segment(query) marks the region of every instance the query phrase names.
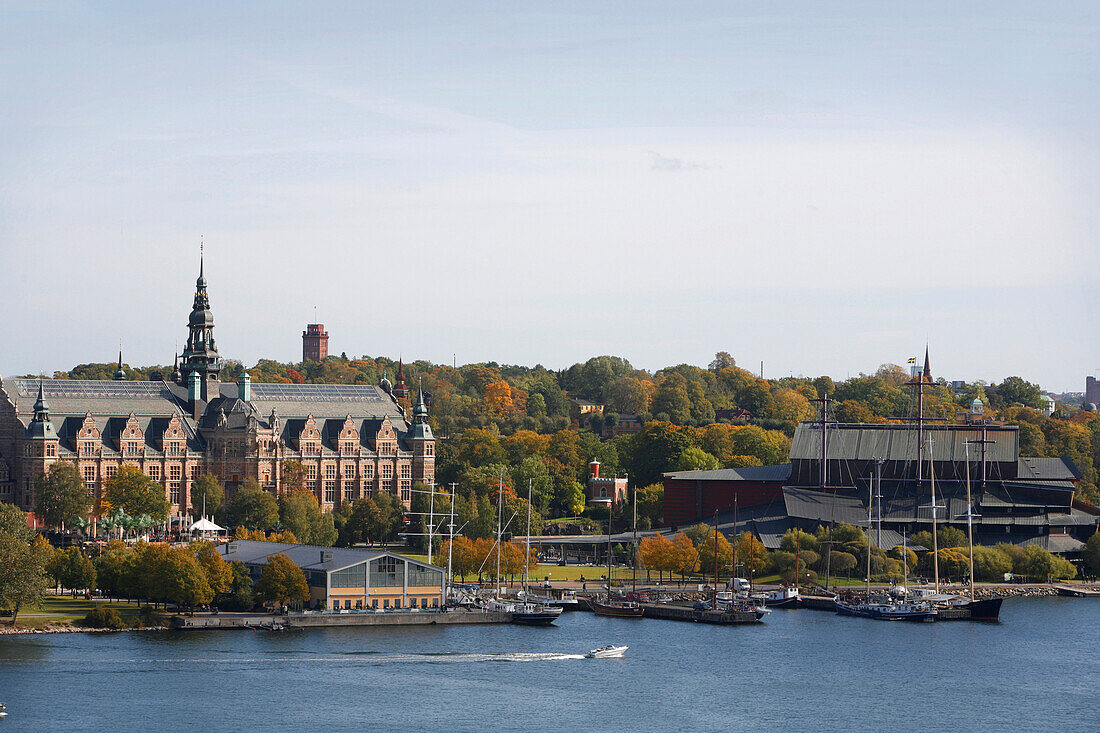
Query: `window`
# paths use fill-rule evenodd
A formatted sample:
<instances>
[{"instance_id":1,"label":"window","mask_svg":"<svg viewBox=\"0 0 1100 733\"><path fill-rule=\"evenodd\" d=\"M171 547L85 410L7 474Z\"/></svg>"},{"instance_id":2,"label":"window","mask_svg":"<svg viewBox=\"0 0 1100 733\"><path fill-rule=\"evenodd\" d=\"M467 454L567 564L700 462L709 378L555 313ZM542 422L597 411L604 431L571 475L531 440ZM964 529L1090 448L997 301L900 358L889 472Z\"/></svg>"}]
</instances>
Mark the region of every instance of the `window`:
<instances>
[{"instance_id":1,"label":"window","mask_svg":"<svg viewBox=\"0 0 1100 733\"><path fill-rule=\"evenodd\" d=\"M181 479L181 467L177 465L169 466L169 477L171 480L178 481Z\"/></svg>"},{"instance_id":2,"label":"window","mask_svg":"<svg viewBox=\"0 0 1100 733\"><path fill-rule=\"evenodd\" d=\"M400 467L400 478L407 479L411 478L411 465L407 463L403 463Z\"/></svg>"},{"instance_id":3,"label":"window","mask_svg":"<svg viewBox=\"0 0 1100 733\"><path fill-rule=\"evenodd\" d=\"M191 480L195 480L199 474L199 466L194 465L190 467L189 475Z\"/></svg>"},{"instance_id":4,"label":"window","mask_svg":"<svg viewBox=\"0 0 1100 733\"><path fill-rule=\"evenodd\" d=\"M105 467L105 478L109 479L115 476L117 472L117 466L109 465Z\"/></svg>"},{"instance_id":5,"label":"window","mask_svg":"<svg viewBox=\"0 0 1100 733\"><path fill-rule=\"evenodd\" d=\"M94 444L90 441L86 441L81 443L80 448L80 455L86 457L90 457L94 455L95 451Z\"/></svg>"},{"instance_id":6,"label":"window","mask_svg":"<svg viewBox=\"0 0 1100 733\"><path fill-rule=\"evenodd\" d=\"M363 466L363 470L362 474L364 478L368 480L372 480L374 475L374 467L371 463Z\"/></svg>"},{"instance_id":7,"label":"window","mask_svg":"<svg viewBox=\"0 0 1100 733\"><path fill-rule=\"evenodd\" d=\"M331 503L335 501L335 481L331 480L324 480L324 500Z\"/></svg>"},{"instance_id":8,"label":"window","mask_svg":"<svg viewBox=\"0 0 1100 733\"><path fill-rule=\"evenodd\" d=\"M401 480L400 485L400 497L403 502L411 502L411 489L408 480Z\"/></svg>"},{"instance_id":9,"label":"window","mask_svg":"<svg viewBox=\"0 0 1100 733\"><path fill-rule=\"evenodd\" d=\"M57 448L55 444L51 443L47 443L45 447L45 455L48 457L56 457L57 453Z\"/></svg>"},{"instance_id":10,"label":"window","mask_svg":"<svg viewBox=\"0 0 1100 733\"><path fill-rule=\"evenodd\" d=\"M372 560L370 564L370 587L389 587L402 586L404 582L404 561L388 556Z\"/></svg>"},{"instance_id":11,"label":"window","mask_svg":"<svg viewBox=\"0 0 1100 733\"><path fill-rule=\"evenodd\" d=\"M383 608L385 609L389 609L390 607L390 600L388 599L384 599L383 602Z\"/></svg>"},{"instance_id":12,"label":"window","mask_svg":"<svg viewBox=\"0 0 1100 733\"><path fill-rule=\"evenodd\" d=\"M434 455L434 445L431 443L425 443L424 448L424 452L426 456L430 456Z\"/></svg>"},{"instance_id":13,"label":"window","mask_svg":"<svg viewBox=\"0 0 1100 733\"><path fill-rule=\"evenodd\" d=\"M181 503L181 490L179 481L169 482L169 494L171 503L178 505Z\"/></svg>"},{"instance_id":14,"label":"window","mask_svg":"<svg viewBox=\"0 0 1100 733\"><path fill-rule=\"evenodd\" d=\"M401 599L399 598L395 598L394 601L394 606L392 606L396 609L400 609L401 607Z\"/></svg>"},{"instance_id":15,"label":"window","mask_svg":"<svg viewBox=\"0 0 1100 733\"><path fill-rule=\"evenodd\" d=\"M386 463L381 466L381 477L384 479L388 479L392 477L393 471L393 467L391 463Z\"/></svg>"},{"instance_id":16,"label":"window","mask_svg":"<svg viewBox=\"0 0 1100 733\"><path fill-rule=\"evenodd\" d=\"M356 495L356 482L353 480L344 480L344 488L343 497L344 501L351 501L358 497Z\"/></svg>"},{"instance_id":17,"label":"window","mask_svg":"<svg viewBox=\"0 0 1100 733\"><path fill-rule=\"evenodd\" d=\"M376 609L378 608L378 599L371 599L371 608Z\"/></svg>"},{"instance_id":18,"label":"window","mask_svg":"<svg viewBox=\"0 0 1100 733\"><path fill-rule=\"evenodd\" d=\"M409 563L408 573L410 587L440 587L442 584L442 572L424 566L413 563Z\"/></svg>"},{"instance_id":19,"label":"window","mask_svg":"<svg viewBox=\"0 0 1100 733\"><path fill-rule=\"evenodd\" d=\"M324 468L325 476L326 479L334 479L336 475L336 464L326 464Z\"/></svg>"},{"instance_id":20,"label":"window","mask_svg":"<svg viewBox=\"0 0 1100 733\"><path fill-rule=\"evenodd\" d=\"M148 468L148 474L150 478L154 481L160 481L161 470L159 465L150 465Z\"/></svg>"},{"instance_id":21,"label":"window","mask_svg":"<svg viewBox=\"0 0 1100 733\"><path fill-rule=\"evenodd\" d=\"M96 471L95 466L84 466L82 470L84 483L89 487L94 486Z\"/></svg>"},{"instance_id":22,"label":"window","mask_svg":"<svg viewBox=\"0 0 1100 733\"><path fill-rule=\"evenodd\" d=\"M314 463L307 466L307 474L306 476L308 480L315 480L317 477L317 467Z\"/></svg>"},{"instance_id":23,"label":"window","mask_svg":"<svg viewBox=\"0 0 1100 733\"><path fill-rule=\"evenodd\" d=\"M330 579L331 587L336 588L361 588L366 586L366 563L360 563L354 566L330 573Z\"/></svg>"}]
</instances>

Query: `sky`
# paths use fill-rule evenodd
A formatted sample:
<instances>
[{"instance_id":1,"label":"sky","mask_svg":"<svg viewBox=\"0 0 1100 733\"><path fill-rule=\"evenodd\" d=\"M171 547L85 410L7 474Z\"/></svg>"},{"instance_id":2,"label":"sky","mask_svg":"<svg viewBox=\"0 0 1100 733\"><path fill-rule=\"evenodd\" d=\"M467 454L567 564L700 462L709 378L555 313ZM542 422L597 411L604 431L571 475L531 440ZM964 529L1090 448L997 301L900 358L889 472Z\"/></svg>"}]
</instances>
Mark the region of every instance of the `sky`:
<instances>
[{"instance_id":1,"label":"sky","mask_svg":"<svg viewBox=\"0 0 1100 733\"><path fill-rule=\"evenodd\" d=\"M298 361L305 323L323 321L334 353L465 363L492 361L562 368L595 355L612 353L650 370L685 362L705 366L719 350L766 377L827 374L842 379L931 350L934 377L995 381L1017 374L1054 392L1083 390L1085 374L1100 374L1096 321L1100 297L1100 7L1095 2L887 3L608 2L98 3L0 1L0 374L46 373L116 357L120 341L127 364L167 364L184 341L202 240L220 354L252 365L258 358Z\"/></svg>"}]
</instances>

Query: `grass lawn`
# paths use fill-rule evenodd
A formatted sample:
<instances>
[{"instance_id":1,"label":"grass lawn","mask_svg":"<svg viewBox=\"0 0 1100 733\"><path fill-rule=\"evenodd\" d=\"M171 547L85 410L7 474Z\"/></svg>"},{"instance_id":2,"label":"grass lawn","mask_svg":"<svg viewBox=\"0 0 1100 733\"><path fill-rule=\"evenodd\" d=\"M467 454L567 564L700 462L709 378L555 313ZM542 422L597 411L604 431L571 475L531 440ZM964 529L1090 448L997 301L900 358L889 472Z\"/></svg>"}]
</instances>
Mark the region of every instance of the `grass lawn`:
<instances>
[{"instance_id":1,"label":"grass lawn","mask_svg":"<svg viewBox=\"0 0 1100 733\"><path fill-rule=\"evenodd\" d=\"M25 608L19 612L17 626L24 628L43 628L48 625L54 626L75 624L85 616L92 608L105 606L117 610L125 622L131 622L137 618L140 605L132 603L118 603L99 600L88 600L66 596L47 596L39 608Z\"/></svg>"}]
</instances>

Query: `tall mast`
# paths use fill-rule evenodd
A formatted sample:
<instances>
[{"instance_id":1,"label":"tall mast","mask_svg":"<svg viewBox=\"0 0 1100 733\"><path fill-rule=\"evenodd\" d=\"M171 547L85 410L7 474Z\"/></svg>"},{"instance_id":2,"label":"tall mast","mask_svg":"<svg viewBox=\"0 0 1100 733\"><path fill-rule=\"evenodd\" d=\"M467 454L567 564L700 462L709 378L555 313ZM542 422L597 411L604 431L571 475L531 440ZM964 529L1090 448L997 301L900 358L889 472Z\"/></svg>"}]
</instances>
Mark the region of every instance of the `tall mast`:
<instances>
[{"instance_id":1,"label":"tall mast","mask_svg":"<svg viewBox=\"0 0 1100 733\"><path fill-rule=\"evenodd\" d=\"M637 498L635 489L632 495L633 500L632 519L633 527L632 572L632 594L636 595L637 567L638 542L637 529ZM629 491L629 477L627 477L627 487Z\"/></svg>"},{"instance_id":2,"label":"tall mast","mask_svg":"<svg viewBox=\"0 0 1100 733\"><path fill-rule=\"evenodd\" d=\"M826 489L828 480L827 459L828 461L827 438L828 404L830 400L826 391L823 388L821 397L811 401L821 403L821 434L822 438L820 476L820 489L823 494ZM831 539L832 515L827 530L826 565L826 590L828 590L831 567ZM835 514L835 490L833 496L833 509Z\"/></svg>"},{"instance_id":3,"label":"tall mast","mask_svg":"<svg viewBox=\"0 0 1100 733\"><path fill-rule=\"evenodd\" d=\"M432 562L432 557L434 525L434 506L435 486L433 481L430 486L430 505L428 529L428 561Z\"/></svg>"},{"instance_id":4,"label":"tall mast","mask_svg":"<svg viewBox=\"0 0 1100 733\"><path fill-rule=\"evenodd\" d=\"M876 490L875 494L876 506L876 544L881 551L882 549L882 492L881 488L882 480L882 466L884 461L881 457L876 459Z\"/></svg>"},{"instance_id":5,"label":"tall mast","mask_svg":"<svg viewBox=\"0 0 1100 733\"><path fill-rule=\"evenodd\" d=\"M973 516L974 518L971 490L971 477L969 457L969 445L971 441L966 441L964 444L966 471L965 469L967 496L967 516L968 540L969 584L969 589L971 601L975 600L974 577L973 540Z\"/></svg>"},{"instance_id":6,"label":"tall mast","mask_svg":"<svg viewBox=\"0 0 1100 733\"><path fill-rule=\"evenodd\" d=\"M874 479L872 475L869 484L868 507L868 514L866 538L867 545L866 562L866 601L870 603L871 554L870 539L870 531L872 524L872 513L874 489Z\"/></svg>"},{"instance_id":7,"label":"tall mast","mask_svg":"<svg viewBox=\"0 0 1100 733\"><path fill-rule=\"evenodd\" d=\"M526 535L526 546L525 559L524 582L523 587L524 593L524 601L527 601L529 574L530 540L531 518L531 509L532 489L533 479L529 479L528 504L527 526Z\"/></svg>"},{"instance_id":8,"label":"tall mast","mask_svg":"<svg viewBox=\"0 0 1100 733\"><path fill-rule=\"evenodd\" d=\"M500 578L502 530L501 526L502 518L503 477L503 469L501 469L498 490L498 516L497 539L497 547L496 582L499 590Z\"/></svg>"},{"instance_id":9,"label":"tall mast","mask_svg":"<svg viewBox=\"0 0 1100 733\"><path fill-rule=\"evenodd\" d=\"M714 568L713 603L712 608L717 610L717 597L718 575L718 511L715 509L714 518L714 553L713 551L714 560L713 564Z\"/></svg>"},{"instance_id":10,"label":"tall mast","mask_svg":"<svg viewBox=\"0 0 1100 733\"><path fill-rule=\"evenodd\" d=\"M932 436L930 435L927 442L929 459L929 468L931 491L932 528L934 571L935 591L938 594L940 590L940 586L938 556L937 509L933 457L932 447L934 442Z\"/></svg>"},{"instance_id":11,"label":"tall mast","mask_svg":"<svg viewBox=\"0 0 1100 733\"><path fill-rule=\"evenodd\" d=\"M454 532L454 520L455 500L457 495L456 488L456 484L452 483L452 487L450 507L449 539L448 548L447 581L447 589L449 592L449 586L451 582L453 550Z\"/></svg>"},{"instance_id":12,"label":"tall mast","mask_svg":"<svg viewBox=\"0 0 1100 733\"><path fill-rule=\"evenodd\" d=\"M732 590L736 590L736 582L737 574L736 569L738 566L738 501L736 493L734 495L734 515L733 519L734 523L733 530L733 571L732 575L733 579L733 586Z\"/></svg>"}]
</instances>

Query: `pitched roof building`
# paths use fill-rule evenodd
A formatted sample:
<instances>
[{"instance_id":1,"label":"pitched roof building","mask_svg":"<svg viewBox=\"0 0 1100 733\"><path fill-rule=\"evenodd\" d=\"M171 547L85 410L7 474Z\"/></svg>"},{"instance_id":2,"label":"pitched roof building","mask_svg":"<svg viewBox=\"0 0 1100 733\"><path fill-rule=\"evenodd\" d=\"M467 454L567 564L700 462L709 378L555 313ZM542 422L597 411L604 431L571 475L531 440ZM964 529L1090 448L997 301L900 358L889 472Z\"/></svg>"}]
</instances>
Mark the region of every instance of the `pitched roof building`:
<instances>
[{"instance_id":1,"label":"pitched roof building","mask_svg":"<svg viewBox=\"0 0 1100 733\"><path fill-rule=\"evenodd\" d=\"M302 463L306 485L325 509L382 491L394 494L410 506L412 483L434 480L434 440L422 396L410 422L390 391L369 385L253 384L246 371L233 383L221 383L222 362L213 336L214 321L201 263L185 349L171 381L99 381L7 378L0 381L0 501L34 507L34 478L59 459L75 462L90 491L100 496L106 481L125 465L137 467L163 486L175 514L188 511L192 481L203 472L217 476L230 496L248 478L277 495L287 489L283 471L288 459Z\"/></svg>"}]
</instances>

